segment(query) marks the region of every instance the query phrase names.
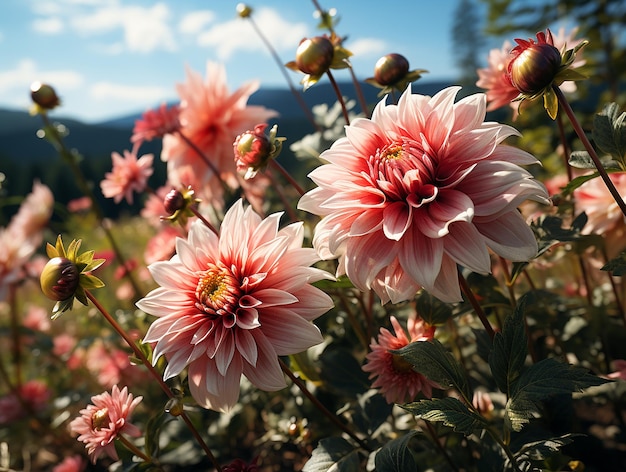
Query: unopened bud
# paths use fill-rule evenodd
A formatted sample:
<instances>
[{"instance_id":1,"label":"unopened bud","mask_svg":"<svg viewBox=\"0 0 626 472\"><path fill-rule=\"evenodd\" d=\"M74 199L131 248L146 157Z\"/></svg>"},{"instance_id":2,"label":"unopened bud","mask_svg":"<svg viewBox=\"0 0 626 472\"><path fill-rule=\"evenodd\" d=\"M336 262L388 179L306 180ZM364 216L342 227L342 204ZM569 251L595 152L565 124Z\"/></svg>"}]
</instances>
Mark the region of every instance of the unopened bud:
<instances>
[{"instance_id":1,"label":"unopened bud","mask_svg":"<svg viewBox=\"0 0 626 472\"><path fill-rule=\"evenodd\" d=\"M240 18L246 18L250 17L253 11L253 9L249 6L243 3L239 3L236 8L237 13Z\"/></svg>"},{"instance_id":2,"label":"unopened bud","mask_svg":"<svg viewBox=\"0 0 626 472\"><path fill-rule=\"evenodd\" d=\"M173 215L177 211L183 210L185 208L186 204L185 198L181 192L176 189L172 189L167 194L164 199L164 206L166 211L169 215Z\"/></svg>"},{"instance_id":3,"label":"unopened bud","mask_svg":"<svg viewBox=\"0 0 626 472\"><path fill-rule=\"evenodd\" d=\"M551 44L545 43L533 43L527 46L518 46L520 52L510 62L508 70L511 83L521 92L527 94L534 94L539 93L553 82L561 66L561 55L559 50Z\"/></svg>"},{"instance_id":4,"label":"unopened bud","mask_svg":"<svg viewBox=\"0 0 626 472\"><path fill-rule=\"evenodd\" d=\"M376 62L374 70L374 79L381 85L386 86L395 84L406 76L409 70L409 61L403 56L396 53L391 53L382 57Z\"/></svg>"},{"instance_id":5,"label":"unopened bud","mask_svg":"<svg viewBox=\"0 0 626 472\"><path fill-rule=\"evenodd\" d=\"M296 65L301 72L315 76L323 75L329 68L333 61L334 51L334 47L331 41L327 38L323 36L316 36L318 37L309 38L302 40L296 51Z\"/></svg>"},{"instance_id":6,"label":"unopened bud","mask_svg":"<svg viewBox=\"0 0 626 472\"><path fill-rule=\"evenodd\" d=\"M44 110L51 110L60 105L60 100L53 87L49 85L37 81L32 83L30 88L31 92L31 97L34 103Z\"/></svg>"},{"instance_id":7,"label":"unopened bud","mask_svg":"<svg viewBox=\"0 0 626 472\"><path fill-rule=\"evenodd\" d=\"M49 298L55 301L61 301L66 300L73 296L79 283L79 272L77 267L73 262L66 258L62 257L54 257L47 262L42 271L40 278L40 283L43 293Z\"/></svg>"}]
</instances>

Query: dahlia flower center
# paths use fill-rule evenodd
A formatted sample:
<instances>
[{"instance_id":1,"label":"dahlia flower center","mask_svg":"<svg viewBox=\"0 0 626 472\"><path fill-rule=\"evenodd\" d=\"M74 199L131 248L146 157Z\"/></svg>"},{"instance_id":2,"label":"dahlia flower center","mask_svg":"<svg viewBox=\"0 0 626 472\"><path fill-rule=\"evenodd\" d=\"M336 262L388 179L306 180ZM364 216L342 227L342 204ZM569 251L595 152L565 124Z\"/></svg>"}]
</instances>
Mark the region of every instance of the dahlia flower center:
<instances>
[{"instance_id":1,"label":"dahlia flower center","mask_svg":"<svg viewBox=\"0 0 626 472\"><path fill-rule=\"evenodd\" d=\"M413 371L413 366L403 358L399 355L393 354L391 362L393 367L396 372L401 373L405 373Z\"/></svg>"},{"instance_id":2,"label":"dahlia flower center","mask_svg":"<svg viewBox=\"0 0 626 472\"><path fill-rule=\"evenodd\" d=\"M239 285L237 281L230 271L223 267L212 266L199 278L196 291L197 304L198 308L209 314L220 315L233 312L240 295Z\"/></svg>"},{"instance_id":3,"label":"dahlia flower center","mask_svg":"<svg viewBox=\"0 0 626 472\"><path fill-rule=\"evenodd\" d=\"M97 431L108 425L110 421L108 409L107 407L100 409L93 413L91 420L92 420L92 430Z\"/></svg>"},{"instance_id":4,"label":"dahlia flower center","mask_svg":"<svg viewBox=\"0 0 626 472\"><path fill-rule=\"evenodd\" d=\"M402 146L398 144L394 144L382 150L380 158L384 160L397 160L402 159L403 155L403 150Z\"/></svg>"}]
</instances>

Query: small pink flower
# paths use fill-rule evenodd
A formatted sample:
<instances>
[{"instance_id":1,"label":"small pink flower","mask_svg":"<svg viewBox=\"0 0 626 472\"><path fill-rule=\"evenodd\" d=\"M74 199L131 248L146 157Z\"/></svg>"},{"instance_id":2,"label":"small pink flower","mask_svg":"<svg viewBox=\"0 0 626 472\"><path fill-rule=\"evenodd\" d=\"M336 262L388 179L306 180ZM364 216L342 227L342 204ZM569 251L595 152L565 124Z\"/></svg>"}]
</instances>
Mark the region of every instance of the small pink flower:
<instances>
[{"instance_id":1,"label":"small pink flower","mask_svg":"<svg viewBox=\"0 0 626 472\"><path fill-rule=\"evenodd\" d=\"M77 342L76 338L70 334L66 333L61 333L63 334L58 335L53 338L53 354L61 358L69 357L69 356L76 346Z\"/></svg>"},{"instance_id":2,"label":"small pink flower","mask_svg":"<svg viewBox=\"0 0 626 472\"><path fill-rule=\"evenodd\" d=\"M279 229L280 212L263 219L239 200L226 212L219 237L198 220L191 225L187 239L179 238L176 243L177 254L168 261L154 263L148 267L159 286L136 304L140 309L159 318L150 327L143 341L154 344L153 363L163 356L169 361L164 373L165 379L177 376L187 365L190 390L196 401L205 408L228 411L238 400L241 374L262 390L272 391L283 389L286 385L277 356L300 352L322 341L320 331L311 321L334 306L329 296L310 284L332 276L310 265L318 261L314 249L302 248L304 233L303 223L295 223Z\"/></svg>"},{"instance_id":3,"label":"small pink flower","mask_svg":"<svg viewBox=\"0 0 626 472\"><path fill-rule=\"evenodd\" d=\"M199 73L188 69L186 83L177 85L177 90L181 100L180 107L180 133L165 135L163 141L162 160L168 162L168 178L175 187L191 186L203 200L211 203L219 208L223 207L223 181L232 189L240 188L242 179L237 172L233 157L233 143L238 135L278 114L274 111L261 106L247 105L248 98L258 89L258 82L250 82L231 94L228 89L224 66L209 62L207 66L205 80ZM194 171L183 175L179 174L188 165ZM210 159L211 165L206 164L205 159ZM217 176L213 169L217 169ZM199 155L199 150L204 156Z\"/></svg>"},{"instance_id":4,"label":"small pink flower","mask_svg":"<svg viewBox=\"0 0 626 472\"><path fill-rule=\"evenodd\" d=\"M115 203L119 203L124 197L130 205L133 201L133 192L139 193L144 191L146 187L148 179L153 174L153 154L147 154L137 159L134 149L132 152L125 150L123 158L118 152L112 152L112 157L113 167L112 171L105 174L105 179L100 183L103 195L107 198L113 198Z\"/></svg>"},{"instance_id":5,"label":"small pink flower","mask_svg":"<svg viewBox=\"0 0 626 472\"><path fill-rule=\"evenodd\" d=\"M240 459L236 459L231 463L221 468L223 472L259 472L258 464L253 463L249 464L244 461Z\"/></svg>"},{"instance_id":6,"label":"small pink flower","mask_svg":"<svg viewBox=\"0 0 626 472\"><path fill-rule=\"evenodd\" d=\"M169 108L164 102L158 109L151 109L144 112L140 120L136 120L131 141L134 144L140 144L145 141L150 141L156 138L162 138L167 134L176 132L180 127L179 117L180 113L179 106L175 105Z\"/></svg>"},{"instance_id":7,"label":"small pink flower","mask_svg":"<svg viewBox=\"0 0 626 472\"><path fill-rule=\"evenodd\" d=\"M17 392L11 392L0 398L0 424L8 424L21 419L28 415L37 414L45 409L48 405L51 393L46 383L38 380L30 380L21 385Z\"/></svg>"},{"instance_id":8,"label":"small pink flower","mask_svg":"<svg viewBox=\"0 0 626 472\"><path fill-rule=\"evenodd\" d=\"M487 111L491 111L510 104L514 111L514 120L518 115L519 102L512 102L519 94L518 90L511 82L507 73L508 64L511 58L510 53L512 45L509 41L505 41L501 49L492 49L489 53L487 68L479 69L477 72L479 79L476 83L477 86L485 89L488 103Z\"/></svg>"},{"instance_id":9,"label":"small pink flower","mask_svg":"<svg viewBox=\"0 0 626 472\"><path fill-rule=\"evenodd\" d=\"M173 226L169 225L163 227L160 231L149 240L144 251L144 260L146 264L152 264L156 262L170 259L175 254L176 246L176 239L181 236L181 231Z\"/></svg>"},{"instance_id":10,"label":"small pink flower","mask_svg":"<svg viewBox=\"0 0 626 472\"><path fill-rule=\"evenodd\" d=\"M85 212L90 210L92 206L92 200L88 197L81 197L71 200L67 204L67 210L72 213Z\"/></svg>"},{"instance_id":11,"label":"small pink flower","mask_svg":"<svg viewBox=\"0 0 626 472\"><path fill-rule=\"evenodd\" d=\"M24 238L36 237L39 245L41 238L41 231L48 223L53 211L54 199L52 192L46 185L42 184L38 181L34 181L32 191L24 200L17 213L11 220L10 227L13 232L22 234Z\"/></svg>"},{"instance_id":12,"label":"small pink flower","mask_svg":"<svg viewBox=\"0 0 626 472\"><path fill-rule=\"evenodd\" d=\"M83 458L77 455L73 456L67 457L60 463L53 467L52 472L83 472L86 468L87 464Z\"/></svg>"},{"instance_id":13,"label":"small pink flower","mask_svg":"<svg viewBox=\"0 0 626 472\"><path fill-rule=\"evenodd\" d=\"M36 331L45 332L49 330L51 326L50 316L47 310L41 306L31 305L29 307L25 317L23 321L23 325L27 328Z\"/></svg>"},{"instance_id":14,"label":"small pink flower","mask_svg":"<svg viewBox=\"0 0 626 472\"><path fill-rule=\"evenodd\" d=\"M609 259L617 256L626 246L626 224L623 214L601 178L595 178L586 182L574 191L577 208L585 211L588 220L582 232L586 234L598 234L605 237L605 245ZM626 199L626 173L610 173L609 177L622 197Z\"/></svg>"},{"instance_id":15,"label":"small pink flower","mask_svg":"<svg viewBox=\"0 0 626 472\"><path fill-rule=\"evenodd\" d=\"M611 379L615 379L626 380L626 360L621 359L617 359L613 361L613 366L616 370L614 372L607 374L607 378Z\"/></svg>"},{"instance_id":16,"label":"small pink flower","mask_svg":"<svg viewBox=\"0 0 626 472\"><path fill-rule=\"evenodd\" d=\"M73 434L78 435L77 440L83 442L93 463L95 463L99 456L104 453L115 460L119 459L113 442L117 437L123 434L133 437L141 436L141 432L138 427L129 422L130 416L135 408L142 400L141 396L134 398L132 393L128 393L127 386L120 390L115 384L110 395L108 391L92 397L92 403L80 411L80 416L74 419L70 424L70 429Z\"/></svg>"},{"instance_id":17,"label":"small pink flower","mask_svg":"<svg viewBox=\"0 0 626 472\"><path fill-rule=\"evenodd\" d=\"M522 150L501 144L506 137L519 134L512 127L485 121L486 98L484 94L474 94L454 103L459 87L447 88L432 97L412 94L409 86L396 105L386 105L384 99L376 106L371 119L357 118L346 129L346 134L320 156L329 163L317 168L308 176L319 186L304 195L298 204L299 208L323 217L314 230L313 244L323 259L339 258L338 275L346 274L355 286L364 291L373 289L383 301L396 303L411 299L421 287L447 303L461 301L457 264L484 275L491 272L490 249L502 257L515 261L525 261L537 255L537 245L534 234L516 207L528 199L549 204L544 186L519 165L536 163L537 159Z\"/></svg>"},{"instance_id":18,"label":"small pink flower","mask_svg":"<svg viewBox=\"0 0 626 472\"><path fill-rule=\"evenodd\" d=\"M392 354L389 350L396 350L416 341L425 341L433 339L435 330L434 326L427 325L423 320L415 318L408 319L408 336L396 318L391 315L390 320L394 331L381 328L377 341L373 341L370 345L371 351L367 356L367 363L363 366L363 370L370 373L369 378L375 380L372 384L372 388L380 388L388 403L404 403L414 400L421 391L427 399L432 397L432 387L438 388L438 385L414 370L410 364L398 355Z\"/></svg>"}]
</instances>

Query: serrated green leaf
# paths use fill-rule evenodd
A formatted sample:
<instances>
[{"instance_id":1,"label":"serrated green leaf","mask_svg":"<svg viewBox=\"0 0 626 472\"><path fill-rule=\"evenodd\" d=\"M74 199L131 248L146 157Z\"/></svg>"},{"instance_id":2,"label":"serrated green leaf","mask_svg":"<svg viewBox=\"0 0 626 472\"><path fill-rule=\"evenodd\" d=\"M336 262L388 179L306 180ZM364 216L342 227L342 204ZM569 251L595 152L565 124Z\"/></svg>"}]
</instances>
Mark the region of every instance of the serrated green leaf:
<instances>
[{"instance_id":1,"label":"serrated green leaf","mask_svg":"<svg viewBox=\"0 0 626 472\"><path fill-rule=\"evenodd\" d=\"M514 456L519 460L543 461L547 459L554 453L559 451L564 446L573 442L573 438L580 435L569 433L561 436L545 439L524 444L524 445Z\"/></svg>"},{"instance_id":2,"label":"serrated green leaf","mask_svg":"<svg viewBox=\"0 0 626 472\"><path fill-rule=\"evenodd\" d=\"M440 398L442 399L424 400L403 405L401 407L424 420L435 422L441 422L445 425L451 427L456 431L468 435L486 427L486 419L470 410L467 406L457 399L453 397Z\"/></svg>"},{"instance_id":3,"label":"serrated green leaf","mask_svg":"<svg viewBox=\"0 0 626 472\"><path fill-rule=\"evenodd\" d=\"M417 432L411 432L401 437L388 442L378 451L375 457L375 470L378 472L400 472L417 470L418 465L415 456L410 447L410 443L416 436Z\"/></svg>"},{"instance_id":4,"label":"serrated green leaf","mask_svg":"<svg viewBox=\"0 0 626 472\"><path fill-rule=\"evenodd\" d=\"M624 122L626 114L620 112L619 105L615 103L610 103L605 106L603 110L594 117L592 135L595 143L600 150L611 155L615 159L622 162L626 153L626 139L623 138L626 133L626 126Z\"/></svg>"},{"instance_id":5,"label":"serrated green leaf","mask_svg":"<svg viewBox=\"0 0 626 472\"><path fill-rule=\"evenodd\" d=\"M488 359L489 363L494 379L500 390L508 396L510 395L513 384L521 374L527 355L527 339L524 318L524 314L528 299L530 295L526 294L520 299L514 312L505 319L503 329L501 333L496 333L493 340L493 346Z\"/></svg>"},{"instance_id":6,"label":"serrated green leaf","mask_svg":"<svg viewBox=\"0 0 626 472\"><path fill-rule=\"evenodd\" d=\"M358 396L357 403L357 407L353 408L352 415L353 423L359 431L371 436L387 419L391 413L394 404L387 403L386 399L375 390L371 390L362 395Z\"/></svg>"},{"instance_id":7,"label":"serrated green leaf","mask_svg":"<svg viewBox=\"0 0 626 472\"><path fill-rule=\"evenodd\" d=\"M313 451L311 457L304 466L302 472L326 472L331 470L334 472L358 472L361 470L359 454L356 448L343 438L334 437L324 438L319 441L318 445Z\"/></svg>"},{"instance_id":8,"label":"serrated green leaf","mask_svg":"<svg viewBox=\"0 0 626 472\"><path fill-rule=\"evenodd\" d=\"M452 308L450 304L444 303L434 297L428 292L424 290L416 298L416 311L425 322L430 325L444 324L452 315Z\"/></svg>"},{"instance_id":9,"label":"serrated green leaf","mask_svg":"<svg viewBox=\"0 0 626 472\"><path fill-rule=\"evenodd\" d=\"M622 276L626 274L626 251L624 251L616 257L607 262L601 269L602 270L610 272L615 276Z\"/></svg>"},{"instance_id":10,"label":"serrated green leaf","mask_svg":"<svg viewBox=\"0 0 626 472\"><path fill-rule=\"evenodd\" d=\"M533 417L538 408L540 402L551 396L559 394L570 394L576 391L580 391L592 386L601 385L609 381L591 374L587 370L560 362L554 359L550 358L536 363L525 370L514 384L511 390L511 396L506 406L505 412L513 430L519 431L529 418Z\"/></svg>"},{"instance_id":11,"label":"serrated green leaf","mask_svg":"<svg viewBox=\"0 0 626 472\"><path fill-rule=\"evenodd\" d=\"M391 352L400 355L403 359L411 364L415 370L436 383L443 388L456 388L463 396L471 401L472 395L472 390L467 382L461 366L452 355L437 339L430 341L419 341L413 342L402 348Z\"/></svg>"}]
</instances>

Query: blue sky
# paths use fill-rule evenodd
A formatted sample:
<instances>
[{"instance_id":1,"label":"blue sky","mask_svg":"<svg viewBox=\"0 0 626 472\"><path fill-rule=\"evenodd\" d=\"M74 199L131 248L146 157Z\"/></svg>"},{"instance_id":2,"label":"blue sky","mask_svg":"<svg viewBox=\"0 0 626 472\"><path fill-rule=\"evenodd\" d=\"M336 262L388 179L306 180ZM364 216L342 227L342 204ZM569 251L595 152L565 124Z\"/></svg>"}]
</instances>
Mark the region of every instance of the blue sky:
<instances>
[{"instance_id":1,"label":"blue sky","mask_svg":"<svg viewBox=\"0 0 626 472\"><path fill-rule=\"evenodd\" d=\"M225 0L3 0L0 12L0 108L27 109L29 105L29 85L34 80L48 81L56 88L63 101L63 108L57 113L92 122L144 110L176 97L175 84L184 81L186 66L204 73L207 59L225 64L231 91L250 79L259 79L262 86L286 86L283 76L249 23L236 16L237 1ZM412 67L430 70L423 80L451 79L457 75L452 60L451 27L457 0L440 0L429 2L398 0L319 0L324 9L336 8L340 18L338 33L349 38L344 45L354 53L352 63L359 79L372 76L374 62L385 53L396 52L406 56ZM293 59L299 40L317 34L313 2L306 0L261 0L248 2L254 9L254 20L276 48L283 62ZM348 71L336 71L337 80L349 79ZM296 84L301 77L289 70Z\"/></svg>"}]
</instances>

